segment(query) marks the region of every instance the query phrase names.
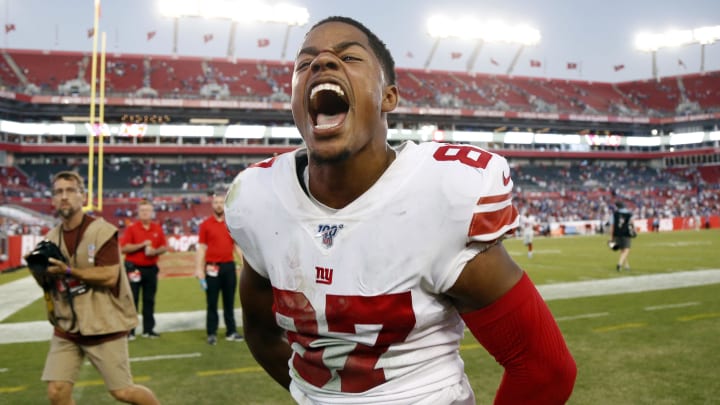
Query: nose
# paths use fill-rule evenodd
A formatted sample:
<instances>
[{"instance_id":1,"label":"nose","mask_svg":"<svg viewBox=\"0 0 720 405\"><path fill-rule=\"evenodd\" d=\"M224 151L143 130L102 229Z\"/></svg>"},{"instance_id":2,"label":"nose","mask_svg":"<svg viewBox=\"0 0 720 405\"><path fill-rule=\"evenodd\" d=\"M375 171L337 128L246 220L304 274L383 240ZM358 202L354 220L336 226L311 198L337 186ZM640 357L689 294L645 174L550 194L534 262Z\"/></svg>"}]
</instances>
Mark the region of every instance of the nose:
<instances>
[{"instance_id":1,"label":"nose","mask_svg":"<svg viewBox=\"0 0 720 405\"><path fill-rule=\"evenodd\" d=\"M322 70L331 69L337 69L338 65L336 59L333 55L328 52L320 52L314 59L311 64L311 68L312 72L316 73Z\"/></svg>"}]
</instances>

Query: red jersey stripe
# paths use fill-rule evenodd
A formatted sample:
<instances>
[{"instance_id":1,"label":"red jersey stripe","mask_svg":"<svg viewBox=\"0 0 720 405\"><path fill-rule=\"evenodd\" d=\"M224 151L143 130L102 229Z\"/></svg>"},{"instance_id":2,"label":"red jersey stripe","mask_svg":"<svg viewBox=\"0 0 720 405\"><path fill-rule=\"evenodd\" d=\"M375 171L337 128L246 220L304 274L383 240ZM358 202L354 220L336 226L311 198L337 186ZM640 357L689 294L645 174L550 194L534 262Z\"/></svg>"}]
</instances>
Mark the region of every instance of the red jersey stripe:
<instances>
[{"instance_id":1,"label":"red jersey stripe","mask_svg":"<svg viewBox=\"0 0 720 405\"><path fill-rule=\"evenodd\" d=\"M486 204L491 204L495 203L502 202L511 198L511 193L506 193L506 194L491 196L482 197L478 200L477 205Z\"/></svg>"},{"instance_id":2,"label":"red jersey stripe","mask_svg":"<svg viewBox=\"0 0 720 405\"><path fill-rule=\"evenodd\" d=\"M470 225L468 235L472 237L473 236L492 235L502 230L503 227L511 226L517 219L518 213L515 207L511 205L509 205L497 211L489 212L482 212L474 214Z\"/></svg>"}]
</instances>

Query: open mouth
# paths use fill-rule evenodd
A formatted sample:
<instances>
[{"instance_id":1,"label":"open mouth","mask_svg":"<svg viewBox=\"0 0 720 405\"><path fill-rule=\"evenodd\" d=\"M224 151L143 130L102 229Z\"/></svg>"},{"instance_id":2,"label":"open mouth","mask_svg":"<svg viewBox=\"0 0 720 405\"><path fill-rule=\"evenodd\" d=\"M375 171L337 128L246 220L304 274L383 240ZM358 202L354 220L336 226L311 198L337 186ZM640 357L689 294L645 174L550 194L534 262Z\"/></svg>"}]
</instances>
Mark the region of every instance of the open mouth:
<instances>
[{"instance_id":1,"label":"open mouth","mask_svg":"<svg viewBox=\"0 0 720 405\"><path fill-rule=\"evenodd\" d=\"M349 110L349 103L346 95L342 88L338 85L333 83L321 83L312 88L310 94L310 112L314 125L316 129L329 129L341 125L344 121Z\"/></svg>"}]
</instances>

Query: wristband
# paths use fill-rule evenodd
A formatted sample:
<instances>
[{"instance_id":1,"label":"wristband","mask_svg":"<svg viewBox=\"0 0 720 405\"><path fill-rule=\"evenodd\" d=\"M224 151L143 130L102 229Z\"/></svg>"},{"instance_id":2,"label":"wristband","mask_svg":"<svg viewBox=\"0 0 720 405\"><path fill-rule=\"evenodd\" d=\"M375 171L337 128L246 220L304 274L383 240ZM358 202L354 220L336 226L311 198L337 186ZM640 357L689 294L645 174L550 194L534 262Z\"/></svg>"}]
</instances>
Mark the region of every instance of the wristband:
<instances>
[{"instance_id":1,"label":"wristband","mask_svg":"<svg viewBox=\"0 0 720 405\"><path fill-rule=\"evenodd\" d=\"M66 275L70 276L71 274L71 268L72 267L68 266L66 268L65 274L66 272Z\"/></svg>"}]
</instances>

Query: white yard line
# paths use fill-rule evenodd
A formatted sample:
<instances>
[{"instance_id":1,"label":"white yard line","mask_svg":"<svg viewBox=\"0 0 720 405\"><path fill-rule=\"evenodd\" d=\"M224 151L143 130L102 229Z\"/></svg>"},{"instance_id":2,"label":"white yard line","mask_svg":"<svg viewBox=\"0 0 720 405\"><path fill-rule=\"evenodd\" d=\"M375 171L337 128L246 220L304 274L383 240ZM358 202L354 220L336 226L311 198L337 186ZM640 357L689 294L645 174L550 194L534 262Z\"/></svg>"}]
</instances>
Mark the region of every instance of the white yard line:
<instances>
[{"instance_id":1,"label":"white yard line","mask_svg":"<svg viewBox=\"0 0 720 405\"><path fill-rule=\"evenodd\" d=\"M161 355L129 358L129 362L145 362L149 361L170 360L179 359L194 358L201 357L201 353L197 352L193 353L179 354L165 355ZM84 365L88 365L92 364L88 361L85 361Z\"/></svg>"},{"instance_id":2,"label":"white yard line","mask_svg":"<svg viewBox=\"0 0 720 405\"><path fill-rule=\"evenodd\" d=\"M197 352L192 353L181 354L167 355L161 355L140 357L130 358L130 362L141 362L161 360L178 359L183 359L190 358L201 357L201 353Z\"/></svg>"},{"instance_id":3,"label":"white yard line","mask_svg":"<svg viewBox=\"0 0 720 405\"><path fill-rule=\"evenodd\" d=\"M570 320L583 319L595 318L607 316L610 314L607 312L603 312L601 313L592 313L576 315L572 316L556 317L556 321L566 321Z\"/></svg>"},{"instance_id":4,"label":"white yard line","mask_svg":"<svg viewBox=\"0 0 720 405\"><path fill-rule=\"evenodd\" d=\"M692 306L696 306L700 305L700 302L686 302L684 303L670 304L653 306L649 306L644 308L645 311L651 311L668 309L681 308Z\"/></svg>"}]
</instances>

